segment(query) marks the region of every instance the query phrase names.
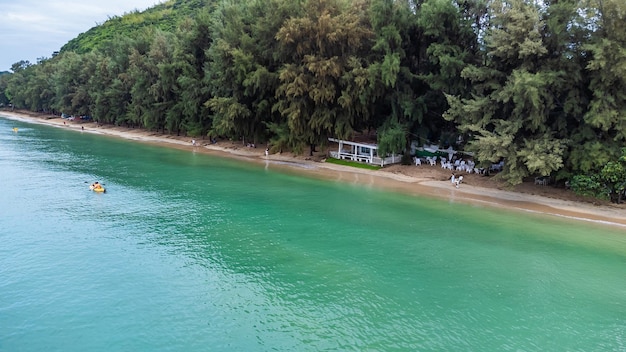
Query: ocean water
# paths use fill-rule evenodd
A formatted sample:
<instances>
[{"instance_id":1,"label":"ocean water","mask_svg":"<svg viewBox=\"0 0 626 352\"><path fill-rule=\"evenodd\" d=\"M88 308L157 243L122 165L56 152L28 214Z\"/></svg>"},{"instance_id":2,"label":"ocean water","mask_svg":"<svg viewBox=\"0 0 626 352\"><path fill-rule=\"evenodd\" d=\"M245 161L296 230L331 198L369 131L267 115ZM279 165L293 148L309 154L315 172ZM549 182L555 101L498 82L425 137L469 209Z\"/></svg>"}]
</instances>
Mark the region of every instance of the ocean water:
<instances>
[{"instance_id":1,"label":"ocean water","mask_svg":"<svg viewBox=\"0 0 626 352\"><path fill-rule=\"evenodd\" d=\"M622 228L402 195L365 186L309 178L281 172L278 168L84 133L0 119L0 351L626 351L626 231ZM106 185L106 194L91 193L87 186L96 179Z\"/></svg>"}]
</instances>

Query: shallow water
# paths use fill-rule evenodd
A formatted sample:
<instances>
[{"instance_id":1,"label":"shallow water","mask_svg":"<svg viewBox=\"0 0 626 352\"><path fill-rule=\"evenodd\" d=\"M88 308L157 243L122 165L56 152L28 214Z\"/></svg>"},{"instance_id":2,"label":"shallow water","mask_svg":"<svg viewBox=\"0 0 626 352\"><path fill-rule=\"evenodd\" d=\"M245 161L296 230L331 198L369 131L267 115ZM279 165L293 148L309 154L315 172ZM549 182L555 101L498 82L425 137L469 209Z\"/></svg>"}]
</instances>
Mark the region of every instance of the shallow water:
<instances>
[{"instance_id":1,"label":"shallow water","mask_svg":"<svg viewBox=\"0 0 626 352\"><path fill-rule=\"evenodd\" d=\"M221 351L418 350L422 351L463 350L523 350L614 351L626 349L626 236L622 230L598 225L407 196L366 187L284 174L270 167L67 130L0 119L0 351ZM90 193L87 185L97 179L106 185L106 194Z\"/></svg>"}]
</instances>

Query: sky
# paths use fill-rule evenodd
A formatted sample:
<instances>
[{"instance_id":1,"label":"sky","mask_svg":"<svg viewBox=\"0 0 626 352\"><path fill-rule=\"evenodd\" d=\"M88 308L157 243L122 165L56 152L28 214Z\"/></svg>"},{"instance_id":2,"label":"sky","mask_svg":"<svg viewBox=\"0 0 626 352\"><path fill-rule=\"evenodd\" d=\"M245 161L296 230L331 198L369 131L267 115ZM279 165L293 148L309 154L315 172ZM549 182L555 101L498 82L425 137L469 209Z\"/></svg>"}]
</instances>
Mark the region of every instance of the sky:
<instances>
[{"instance_id":1,"label":"sky","mask_svg":"<svg viewBox=\"0 0 626 352\"><path fill-rule=\"evenodd\" d=\"M73 0L0 0L0 71L9 71L13 64L22 60L26 60L34 64L41 58L50 58L53 52L57 51L70 40L93 27L104 22L110 17L138 10L143 10L165 1L161 0L85 0L81 1Z\"/></svg>"}]
</instances>

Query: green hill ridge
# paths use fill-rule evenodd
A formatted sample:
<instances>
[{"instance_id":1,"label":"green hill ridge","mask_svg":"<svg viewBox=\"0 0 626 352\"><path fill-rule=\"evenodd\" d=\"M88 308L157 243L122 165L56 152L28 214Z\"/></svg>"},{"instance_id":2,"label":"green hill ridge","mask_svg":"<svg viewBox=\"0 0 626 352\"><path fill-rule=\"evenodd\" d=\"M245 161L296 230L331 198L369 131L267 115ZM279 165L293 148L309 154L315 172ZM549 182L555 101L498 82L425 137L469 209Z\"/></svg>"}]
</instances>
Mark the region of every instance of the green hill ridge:
<instances>
[{"instance_id":1,"label":"green hill ridge","mask_svg":"<svg viewBox=\"0 0 626 352\"><path fill-rule=\"evenodd\" d=\"M119 16L115 16L79 35L67 43L60 49L60 53L71 51L81 54L87 53L100 47L106 43L119 37L129 37L140 30L148 28L155 28L169 32L174 31L178 23L185 18L193 18L198 14L200 9L205 8L214 1L204 0L170 0L142 11L136 10Z\"/></svg>"}]
</instances>

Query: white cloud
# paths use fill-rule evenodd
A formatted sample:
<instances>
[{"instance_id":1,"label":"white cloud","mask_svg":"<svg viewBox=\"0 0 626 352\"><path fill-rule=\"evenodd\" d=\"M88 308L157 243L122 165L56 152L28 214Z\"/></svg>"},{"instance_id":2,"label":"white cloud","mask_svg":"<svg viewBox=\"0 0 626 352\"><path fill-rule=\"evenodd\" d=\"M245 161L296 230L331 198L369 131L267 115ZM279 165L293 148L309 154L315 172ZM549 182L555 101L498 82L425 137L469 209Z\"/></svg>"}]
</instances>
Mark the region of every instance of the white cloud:
<instances>
[{"instance_id":1,"label":"white cloud","mask_svg":"<svg viewBox=\"0 0 626 352\"><path fill-rule=\"evenodd\" d=\"M2 41L2 50L0 50L0 71L9 70L12 64L25 59L35 64L38 58L49 57L70 40L82 33L114 16L119 16L135 10L143 10L164 1L162 0L129 0L87 1L14 0L0 0L0 30Z\"/></svg>"}]
</instances>

